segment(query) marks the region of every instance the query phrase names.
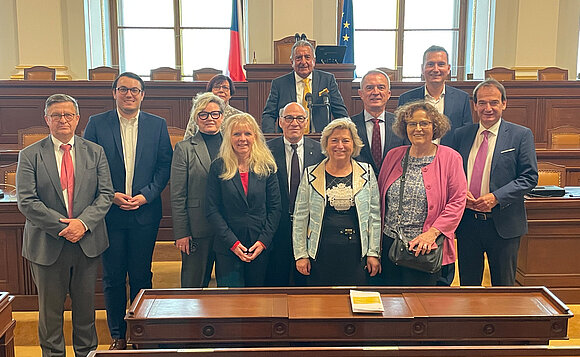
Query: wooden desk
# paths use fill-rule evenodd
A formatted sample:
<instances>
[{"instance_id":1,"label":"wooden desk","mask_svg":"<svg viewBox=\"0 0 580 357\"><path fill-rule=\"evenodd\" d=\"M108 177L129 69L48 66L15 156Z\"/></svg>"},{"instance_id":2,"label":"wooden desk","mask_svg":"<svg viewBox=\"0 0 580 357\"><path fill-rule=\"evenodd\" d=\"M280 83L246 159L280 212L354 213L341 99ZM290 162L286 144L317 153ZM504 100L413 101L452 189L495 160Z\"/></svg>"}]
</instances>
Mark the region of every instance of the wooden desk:
<instances>
[{"instance_id":1,"label":"wooden desk","mask_svg":"<svg viewBox=\"0 0 580 357\"><path fill-rule=\"evenodd\" d=\"M220 348L177 350L168 349L156 350L94 351L90 353L88 357L111 357L115 356L132 357L207 357L238 356L261 357L354 357L395 357L428 357L432 356L445 357L462 357L485 356L489 357L510 356L518 357L527 356L548 356L559 357L580 356L580 348L575 347L524 346L399 346L378 346L374 347L312 347L306 348L302 347L240 348Z\"/></svg>"},{"instance_id":2,"label":"wooden desk","mask_svg":"<svg viewBox=\"0 0 580 357\"><path fill-rule=\"evenodd\" d=\"M12 302L14 297L9 295L7 292L0 292L0 357L14 357L14 328L17 322L12 317Z\"/></svg>"},{"instance_id":3,"label":"wooden desk","mask_svg":"<svg viewBox=\"0 0 580 357\"><path fill-rule=\"evenodd\" d=\"M441 343L452 344L547 344L550 339L567 339L568 319L574 315L545 288L362 288L381 292L386 312L378 314L352 314L347 288L286 288L142 290L130 308L125 319L128 325L128 342L140 345L159 344L199 344L209 346L232 343L246 346L304 344L348 345Z\"/></svg>"},{"instance_id":4,"label":"wooden desk","mask_svg":"<svg viewBox=\"0 0 580 357\"><path fill-rule=\"evenodd\" d=\"M528 286L533 285L542 285L546 286L561 299L567 303L572 304L580 304L580 261L579 257L580 245L580 198L576 197L565 198L528 198L525 202L528 219L528 233L521 238L516 276L517 284Z\"/></svg>"}]
</instances>

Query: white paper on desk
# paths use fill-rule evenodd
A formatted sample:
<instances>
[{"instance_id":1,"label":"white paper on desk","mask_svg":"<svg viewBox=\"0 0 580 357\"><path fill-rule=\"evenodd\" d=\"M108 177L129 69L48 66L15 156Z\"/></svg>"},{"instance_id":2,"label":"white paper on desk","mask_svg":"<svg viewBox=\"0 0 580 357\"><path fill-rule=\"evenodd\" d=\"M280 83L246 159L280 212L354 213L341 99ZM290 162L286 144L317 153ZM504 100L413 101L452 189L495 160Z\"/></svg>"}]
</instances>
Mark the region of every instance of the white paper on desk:
<instances>
[{"instance_id":1,"label":"white paper on desk","mask_svg":"<svg viewBox=\"0 0 580 357\"><path fill-rule=\"evenodd\" d=\"M350 290L350 298L352 310L355 313L375 313L384 312L384 307L382 302L380 293L378 292L361 291L355 290Z\"/></svg>"}]
</instances>

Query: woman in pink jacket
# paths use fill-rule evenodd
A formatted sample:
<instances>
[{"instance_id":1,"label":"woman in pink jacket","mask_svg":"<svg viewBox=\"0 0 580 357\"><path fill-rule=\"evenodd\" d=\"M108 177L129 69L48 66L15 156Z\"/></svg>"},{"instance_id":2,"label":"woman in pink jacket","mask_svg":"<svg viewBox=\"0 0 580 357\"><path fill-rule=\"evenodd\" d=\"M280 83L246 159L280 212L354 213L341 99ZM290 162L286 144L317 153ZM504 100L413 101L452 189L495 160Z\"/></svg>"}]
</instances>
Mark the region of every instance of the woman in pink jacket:
<instances>
[{"instance_id":1,"label":"woman in pink jacket","mask_svg":"<svg viewBox=\"0 0 580 357\"><path fill-rule=\"evenodd\" d=\"M378 181L380 193L383 238L381 263L383 270L382 274L385 285L406 286L423 286L436 285L442 272L428 273L396 265L388 259L389 248L394 241L392 231L397 225L409 243L409 248L420 254L426 254L437 247L435 240L442 233L445 237L443 244L443 271L446 276L456 259L454 233L461 219L465 207L467 187L461 156L451 148L434 143L450 129L449 119L430 104L420 101L407 104L396 109L392 132L401 137L407 136L412 145L398 147L389 151L383 162ZM409 155L403 194L402 215L398 214L401 178L403 171L402 162L408 150Z\"/></svg>"}]
</instances>

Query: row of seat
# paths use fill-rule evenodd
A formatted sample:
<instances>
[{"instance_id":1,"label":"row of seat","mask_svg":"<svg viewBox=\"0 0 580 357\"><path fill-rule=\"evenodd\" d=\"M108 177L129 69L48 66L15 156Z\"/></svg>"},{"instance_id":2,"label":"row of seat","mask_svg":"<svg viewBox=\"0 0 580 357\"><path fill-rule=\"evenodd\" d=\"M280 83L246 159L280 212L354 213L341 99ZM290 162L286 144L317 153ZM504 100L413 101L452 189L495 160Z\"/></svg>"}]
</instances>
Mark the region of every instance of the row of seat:
<instances>
[{"instance_id":1,"label":"row of seat","mask_svg":"<svg viewBox=\"0 0 580 357\"><path fill-rule=\"evenodd\" d=\"M44 66L34 66L29 68L24 68L24 80L56 80L56 69ZM159 67L150 71L150 79L154 81L158 80L163 81L181 81L181 74L180 70L168 67ZM119 69L105 66L100 66L100 67L89 69L89 80L102 80L113 81L119 74ZM208 81L217 74L222 74L221 70L210 68L203 68L198 70L193 70L193 80L202 81Z\"/></svg>"}]
</instances>

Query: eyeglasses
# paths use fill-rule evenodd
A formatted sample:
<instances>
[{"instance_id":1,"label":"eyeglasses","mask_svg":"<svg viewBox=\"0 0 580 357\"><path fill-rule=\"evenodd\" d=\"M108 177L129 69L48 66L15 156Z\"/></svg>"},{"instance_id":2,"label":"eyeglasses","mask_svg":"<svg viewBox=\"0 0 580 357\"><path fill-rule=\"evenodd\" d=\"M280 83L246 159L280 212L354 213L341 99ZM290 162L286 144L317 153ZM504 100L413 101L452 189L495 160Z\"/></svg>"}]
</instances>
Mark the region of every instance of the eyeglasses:
<instances>
[{"instance_id":1,"label":"eyeglasses","mask_svg":"<svg viewBox=\"0 0 580 357\"><path fill-rule=\"evenodd\" d=\"M54 113L49 115L50 119L51 117L51 121L59 121L63 116L67 122L69 122L75 119L77 115L78 114L72 113L62 113L64 114L62 114Z\"/></svg>"},{"instance_id":2,"label":"eyeglasses","mask_svg":"<svg viewBox=\"0 0 580 357\"><path fill-rule=\"evenodd\" d=\"M417 126L421 128L422 129L428 128L432 123L431 121L423 120L424 121L412 122L407 122L406 125L408 129L413 129L417 127Z\"/></svg>"},{"instance_id":3,"label":"eyeglasses","mask_svg":"<svg viewBox=\"0 0 580 357\"><path fill-rule=\"evenodd\" d=\"M290 124L291 123L295 120L299 123L303 123L306 119L306 117L302 116L294 116L288 115L283 117L286 123Z\"/></svg>"},{"instance_id":4,"label":"eyeglasses","mask_svg":"<svg viewBox=\"0 0 580 357\"><path fill-rule=\"evenodd\" d=\"M202 120L207 120L210 115L212 119L219 119L222 114L222 112L220 111L213 111L209 112L205 111L202 111L197 114L198 118Z\"/></svg>"},{"instance_id":5,"label":"eyeglasses","mask_svg":"<svg viewBox=\"0 0 580 357\"><path fill-rule=\"evenodd\" d=\"M142 92L142 90L138 88L135 87L131 88L123 87L120 87L116 88L116 90L123 95L125 95L130 91L132 95L137 95Z\"/></svg>"},{"instance_id":6,"label":"eyeglasses","mask_svg":"<svg viewBox=\"0 0 580 357\"><path fill-rule=\"evenodd\" d=\"M212 89L217 90L230 91L230 87L227 85L216 85L212 87Z\"/></svg>"}]
</instances>

